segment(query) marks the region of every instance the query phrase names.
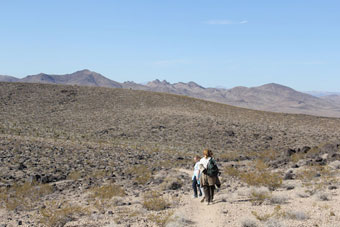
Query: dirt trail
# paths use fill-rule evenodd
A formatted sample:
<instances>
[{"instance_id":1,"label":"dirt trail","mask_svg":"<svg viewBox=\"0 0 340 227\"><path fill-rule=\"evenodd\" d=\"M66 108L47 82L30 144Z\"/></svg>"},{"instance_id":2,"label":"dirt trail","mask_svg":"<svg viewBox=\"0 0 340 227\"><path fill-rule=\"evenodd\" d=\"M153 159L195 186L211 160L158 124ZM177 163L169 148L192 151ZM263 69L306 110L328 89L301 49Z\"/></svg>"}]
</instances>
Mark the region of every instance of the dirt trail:
<instances>
[{"instance_id":1,"label":"dirt trail","mask_svg":"<svg viewBox=\"0 0 340 227\"><path fill-rule=\"evenodd\" d=\"M222 200L221 196L217 193L216 198L213 204L207 205L206 201L202 203L200 201L202 197L196 198L192 198L192 193L189 193L189 195L183 195L182 200L183 206L176 211L177 214L181 214L179 215L184 218L189 222L186 224L191 224L192 226L203 227L213 226L217 227L224 226L228 225L228 219L227 221L228 211L226 205ZM184 169L180 169L178 170L191 176L192 171Z\"/></svg>"}]
</instances>

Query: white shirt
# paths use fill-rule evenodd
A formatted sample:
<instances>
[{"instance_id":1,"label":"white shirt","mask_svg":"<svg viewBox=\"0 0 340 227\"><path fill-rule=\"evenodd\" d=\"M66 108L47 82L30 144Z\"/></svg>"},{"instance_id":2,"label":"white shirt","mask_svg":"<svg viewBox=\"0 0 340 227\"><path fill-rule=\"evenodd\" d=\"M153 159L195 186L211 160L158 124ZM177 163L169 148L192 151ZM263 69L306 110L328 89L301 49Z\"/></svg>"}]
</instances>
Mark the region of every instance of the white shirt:
<instances>
[{"instance_id":1,"label":"white shirt","mask_svg":"<svg viewBox=\"0 0 340 227\"><path fill-rule=\"evenodd\" d=\"M205 158L206 157L201 158L200 163L201 164L202 164L205 169L206 169L210 159L211 159L211 157Z\"/></svg>"},{"instance_id":2,"label":"white shirt","mask_svg":"<svg viewBox=\"0 0 340 227\"><path fill-rule=\"evenodd\" d=\"M199 166L200 162L199 161L197 162L196 163L194 167L194 172L192 177L192 181L193 180L195 176L198 181L199 179L199 169L200 171Z\"/></svg>"}]
</instances>

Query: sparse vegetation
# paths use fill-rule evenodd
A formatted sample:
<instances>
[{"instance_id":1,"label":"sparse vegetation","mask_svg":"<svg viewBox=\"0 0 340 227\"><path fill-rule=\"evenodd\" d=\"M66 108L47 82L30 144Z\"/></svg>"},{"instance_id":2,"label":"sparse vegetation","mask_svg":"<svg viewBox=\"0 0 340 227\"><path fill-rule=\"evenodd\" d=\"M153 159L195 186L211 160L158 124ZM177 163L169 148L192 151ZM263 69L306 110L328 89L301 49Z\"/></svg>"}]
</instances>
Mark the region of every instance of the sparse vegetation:
<instances>
[{"instance_id":1,"label":"sparse vegetation","mask_svg":"<svg viewBox=\"0 0 340 227\"><path fill-rule=\"evenodd\" d=\"M64 201L50 201L52 202L47 202L44 208L40 209L40 216L41 214L40 223L42 224L49 227L60 227L64 226L67 222L69 222L73 220L78 216L84 215L89 213L88 209L77 205L73 205Z\"/></svg>"},{"instance_id":2,"label":"sparse vegetation","mask_svg":"<svg viewBox=\"0 0 340 227\"><path fill-rule=\"evenodd\" d=\"M90 88L43 85L23 85L9 84L5 86L0 83L1 100L0 133L0 206L7 209L6 215L14 220L20 214L24 221L31 218L31 214L40 216L42 225L57 226L76 219L93 220L98 225L104 225L104 220L117 220L123 224L143 223L164 226L171 217L172 211L180 206L175 201L181 201L181 195L191 186L186 175L176 174L177 168L192 169L192 156L201 152L203 147L211 147L221 169L223 184L220 192L216 192L216 202L230 194L236 195L248 186L269 188L263 192L255 191L239 198L232 197L226 201L249 205L248 198L254 205L266 204L268 209L277 204L283 205L272 212L262 213L260 207L247 207L253 209L254 223L278 227L278 224L269 225L269 220L285 218L295 221L303 220L301 213L291 213L286 211L287 203L294 203L294 197L278 196L279 192L270 192L281 187L283 175L281 171L291 167L297 175L290 183L297 187L290 192L295 196L302 182L302 189L308 196L315 195L318 200L319 193L330 186L335 186L334 195L338 192L338 163L334 162L330 170L325 164L337 158L330 155L326 161L315 159L324 156L326 147L317 144L338 138L339 120L296 115L288 115L251 111L179 96L130 91L119 89ZM315 201L316 205L333 203L334 197L320 198L325 202ZM307 145L314 148L303 154L296 149L302 145ZM297 152L290 157L283 155L287 147L294 148ZM322 209L328 218L338 215L329 209ZM45 184L35 183L31 185L24 183L29 179L34 179ZM224 132L231 129L236 132L230 137ZM309 201L314 198L298 199L299 202ZM38 225L33 218L31 224ZM82 203L72 202L74 198ZM156 177L157 173L162 173L161 177ZM223 205L223 200L215 206ZM296 162L293 168L290 161ZM233 181L224 182L232 177ZM252 226L250 222L243 226ZM12 94L7 101L8 93ZM55 201L47 203L51 198ZM69 199L69 203L61 202Z\"/></svg>"},{"instance_id":3,"label":"sparse vegetation","mask_svg":"<svg viewBox=\"0 0 340 227\"><path fill-rule=\"evenodd\" d=\"M279 205L287 203L287 201L290 199L286 196L282 195L272 195L270 199L270 203L273 204Z\"/></svg>"},{"instance_id":4,"label":"sparse vegetation","mask_svg":"<svg viewBox=\"0 0 340 227\"><path fill-rule=\"evenodd\" d=\"M77 180L81 178L81 173L78 171L74 171L72 172L68 175L67 179L72 180Z\"/></svg>"},{"instance_id":5,"label":"sparse vegetation","mask_svg":"<svg viewBox=\"0 0 340 227\"><path fill-rule=\"evenodd\" d=\"M129 170L128 168L127 173L134 177L136 181L139 184L145 184L151 179L152 175L152 174L148 167L144 165L139 165L135 166L132 166Z\"/></svg>"},{"instance_id":6,"label":"sparse vegetation","mask_svg":"<svg viewBox=\"0 0 340 227\"><path fill-rule=\"evenodd\" d=\"M174 212L172 211L166 211L158 214L155 214L153 213L148 216L148 219L153 222L158 226L163 227L171 221L172 221L172 216Z\"/></svg>"},{"instance_id":7,"label":"sparse vegetation","mask_svg":"<svg viewBox=\"0 0 340 227\"><path fill-rule=\"evenodd\" d=\"M170 206L169 202L166 199L162 197L160 193L155 191L150 191L152 192L149 192L144 195L143 206L148 210L159 211L164 210Z\"/></svg>"},{"instance_id":8,"label":"sparse vegetation","mask_svg":"<svg viewBox=\"0 0 340 227\"><path fill-rule=\"evenodd\" d=\"M46 184L42 184L32 183L27 182L23 184L16 184L9 188L5 188L0 189L0 205L5 208L9 210L30 210L34 208L37 203L43 199L43 197L53 192L52 186Z\"/></svg>"},{"instance_id":9,"label":"sparse vegetation","mask_svg":"<svg viewBox=\"0 0 340 227\"><path fill-rule=\"evenodd\" d=\"M246 172L242 172L240 175L240 180L246 183L251 186L262 186L267 187L272 190L274 190L282 185L282 177L277 173L273 173L269 171L269 168L267 164L260 160L258 160L252 165L254 170L250 170Z\"/></svg>"},{"instance_id":10,"label":"sparse vegetation","mask_svg":"<svg viewBox=\"0 0 340 227\"><path fill-rule=\"evenodd\" d=\"M261 205L265 200L269 200L272 196L270 191L266 188L264 187L260 187L262 188L253 188L251 189L249 194L249 198L253 205Z\"/></svg>"},{"instance_id":11,"label":"sparse vegetation","mask_svg":"<svg viewBox=\"0 0 340 227\"><path fill-rule=\"evenodd\" d=\"M241 223L241 227L258 227L258 225L255 220L251 219L244 219Z\"/></svg>"}]
</instances>

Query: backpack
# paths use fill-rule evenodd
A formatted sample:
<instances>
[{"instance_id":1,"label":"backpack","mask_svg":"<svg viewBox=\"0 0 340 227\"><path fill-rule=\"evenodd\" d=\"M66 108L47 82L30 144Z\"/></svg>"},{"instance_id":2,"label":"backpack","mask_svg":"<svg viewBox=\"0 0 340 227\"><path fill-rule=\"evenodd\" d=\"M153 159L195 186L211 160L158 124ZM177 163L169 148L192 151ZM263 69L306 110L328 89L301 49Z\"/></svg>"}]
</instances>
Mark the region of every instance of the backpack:
<instances>
[{"instance_id":1,"label":"backpack","mask_svg":"<svg viewBox=\"0 0 340 227\"><path fill-rule=\"evenodd\" d=\"M207 175L211 177L213 177L218 176L219 172L219 170L215 161L213 158L211 158L208 163L207 168Z\"/></svg>"}]
</instances>

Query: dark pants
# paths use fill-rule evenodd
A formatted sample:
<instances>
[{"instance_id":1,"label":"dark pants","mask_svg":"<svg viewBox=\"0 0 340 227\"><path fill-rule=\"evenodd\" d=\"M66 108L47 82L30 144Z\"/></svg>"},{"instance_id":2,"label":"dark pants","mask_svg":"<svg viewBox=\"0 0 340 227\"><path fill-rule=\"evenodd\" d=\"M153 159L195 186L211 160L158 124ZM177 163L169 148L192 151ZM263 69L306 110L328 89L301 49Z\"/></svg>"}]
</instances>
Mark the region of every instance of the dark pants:
<instances>
[{"instance_id":1,"label":"dark pants","mask_svg":"<svg viewBox=\"0 0 340 227\"><path fill-rule=\"evenodd\" d=\"M213 201L214 195L215 186L204 186L204 190L205 198L207 202L211 202Z\"/></svg>"},{"instance_id":2,"label":"dark pants","mask_svg":"<svg viewBox=\"0 0 340 227\"><path fill-rule=\"evenodd\" d=\"M197 181L196 177L196 175L192 181L192 187L194 191L194 195L196 198L199 190L199 196L202 196L202 192L201 191L200 186Z\"/></svg>"}]
</instances>

